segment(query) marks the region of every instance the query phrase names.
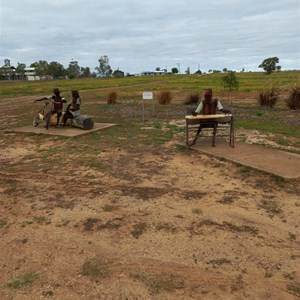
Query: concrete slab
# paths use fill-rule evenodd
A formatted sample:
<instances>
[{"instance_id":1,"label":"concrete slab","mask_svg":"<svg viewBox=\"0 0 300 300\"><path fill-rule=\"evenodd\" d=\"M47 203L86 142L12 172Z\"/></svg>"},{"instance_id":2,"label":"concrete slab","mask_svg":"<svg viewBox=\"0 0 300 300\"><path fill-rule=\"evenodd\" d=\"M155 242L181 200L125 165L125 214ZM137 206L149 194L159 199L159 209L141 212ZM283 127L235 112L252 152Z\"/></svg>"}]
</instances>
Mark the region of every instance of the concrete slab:
<instances>
[{"instance_id":1,"label":"concrete slab","mask_svg":"<svg viewBox=\"0 0 300 300\"><path fill-rule=\"evenodd\" d=\"M280 176L287 179L300 178L300 155L279 150L272 149L257 145L242 143L235 143L235 147L231 148L227 142L223 139L217 139L215 148L211 146L211 139L204 139L197 141L196 145L192 146L191 149L221 158L256 169Z\"/></svg>"},{"instance_id":2,"label":"concrete slab","mask_svg":"<svg viewBox=\"0 0 300 300\"><path fill-rule=\"evenodd\" d=\"M50 126L48 130L47 130L41 125L37 127L29 126L22 127L14 129L11 131L18 132L29 133L44 134L60 136L73 137L82 135L95 131L101 130L110 127L114 126L117 124L109 123L94 123L94 128L90 130L86 130L79 128L68 126L61 128L55 128L54 126Z\"/></svg>"}]
</instances>

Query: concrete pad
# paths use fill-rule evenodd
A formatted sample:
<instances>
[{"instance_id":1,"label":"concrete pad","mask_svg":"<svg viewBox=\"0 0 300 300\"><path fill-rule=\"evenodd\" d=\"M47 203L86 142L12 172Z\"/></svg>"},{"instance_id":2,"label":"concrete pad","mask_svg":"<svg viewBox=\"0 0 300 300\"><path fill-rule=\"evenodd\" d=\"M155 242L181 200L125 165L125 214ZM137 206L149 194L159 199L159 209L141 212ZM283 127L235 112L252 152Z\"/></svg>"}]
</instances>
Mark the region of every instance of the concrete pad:
<instances>
[{"instance_id":1,"label":"concrete pad","mask_svg":"<svg viewBox=\"0 0 300 300\"><path fill-rule=\"evenodd\" d=\"M252 144L240 143L236 143L234 148L230 147L228 143L223 139L216 138L216 147L211 147L211 139L201 139L197 141L196 145L192 146L191 149L231 161L237 163L270 173L287 179L300 178L300 155L279 150L267 148L266 147Z\"/></svg>"},{"instance_id":2,"label":"concrete pad","mask_svg":"<svg viewBox=\"0 0 300 300\"><path fill-rule=\"evenodd\" d=\"M55 128L55 126L49 126L49 129L47 130L41 125L37 127L29 126L22 127L14 129L13 130L14 132L33 133L40 134L44 134L60 136L73 137L86 134L95 131L101 130L110 127L114 126L117 124L109 123L94 123L94 125L93 129L87 130L70 126L66 126L62 128Z\"/></svg>"}]
</instances>

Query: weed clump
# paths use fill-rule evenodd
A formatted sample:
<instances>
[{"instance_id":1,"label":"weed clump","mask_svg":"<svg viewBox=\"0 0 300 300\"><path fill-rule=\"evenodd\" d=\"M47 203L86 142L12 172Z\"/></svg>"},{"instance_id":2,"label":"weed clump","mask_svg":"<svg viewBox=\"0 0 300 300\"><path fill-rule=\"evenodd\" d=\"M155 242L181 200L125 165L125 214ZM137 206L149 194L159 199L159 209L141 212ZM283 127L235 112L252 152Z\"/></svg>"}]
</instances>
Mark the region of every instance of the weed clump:
<instances>
[{"instance_id":1,"label":"weed clump","mask_svg":"<svg viewBox=\"0 0 300 300\"><path fill-rule=\"evenodd\" d=\"M286 99L286 105L292 110L300 109L300 87L292 84L291 89L288 99Z\"/></svg>"},{"instance_id":2,"label":"weed clump","mask_svg":"<svg viewBox=\"0 0 300 300\"><path fill-rule=\"evenodd\" d=\"M171 92L166 90L167 91L160 91L158 94L158 100L159 104L166 105L166 104L170 104L172 100L172 97Z\"/></svg>"},{"instance_id":3,"label":"weed clump","mask_svg":"<svg viewBox=\"0 0 300 300\"><path fill-rule=\"evenodd\" d=\"M195 93L190 93L192 94L187 95L185 100L184 103L186 105L193 105L198 104L199 100L200 102L200 98L199 94Z\"/></svg>"},{"instance_id":4,"label":"weed clump","mask_svg":"<svg viewBox=\"0 0 300 300\"><path fill-rule=\"evenodd\" d=\"M145 232L146 232L147 228L147 224L145 223L138 223L133 225L133 230L131 232L132 236L137 239Z\"/></svg>"},{"instance_id":5,"label":"weed clump","mask_svg":"<svg viewBox=\"0 0 300 300\"><path fill-rule=\"evenodd\" d=\"M268 90L260 92L258 100L259 105L262 106L268 107L270 108L274 107L278 100L278 98L279 94L276 92L274 87L272 87Z\"/></svg>"},{"instance_id":6,"label":"weed clump","mask_svg":"<svg viewBox=\"0 0 300 300\"><path fill-rule=\"evenodd\" d=\"M107 101L107 104L116 104L117 102L118 97L118 93L115 91L113 91L109 93Z\"/></svg>"}]
</instances>

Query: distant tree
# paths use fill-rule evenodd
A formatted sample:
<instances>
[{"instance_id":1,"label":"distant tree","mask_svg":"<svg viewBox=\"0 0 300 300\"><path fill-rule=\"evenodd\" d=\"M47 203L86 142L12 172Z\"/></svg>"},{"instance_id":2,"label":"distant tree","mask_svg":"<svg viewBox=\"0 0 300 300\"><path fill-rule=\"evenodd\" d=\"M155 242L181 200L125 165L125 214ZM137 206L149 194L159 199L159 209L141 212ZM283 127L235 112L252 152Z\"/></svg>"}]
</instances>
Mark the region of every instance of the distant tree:
<instances>
[{"instance_id":1,"label":"distant tree","mask_svg":"<svg viewBox=\"0 0 300 300\"><path fill-rule=\"evenodd\" d=\"M25 77L24 73L25 73L26 64L22 63L19 63L18 61L18 66L16 68L16 73L18 73L21 78L24 79Z\"/></svg>"},{"instance_id":2,"label":"distant tree","mask_svg":"<svg viewBox=\"0 0 300 300\"><path fill-rule=\"evenodd\" d=\"M190 74L190 67L188 67L185 72L186 74Z\"/></svg>"},{"instance_id":3,"label":"distant tree","mask_svg":"<svg viewBox=\"0 0 300 300\"><path fill-rule=\"evenodd\" d=\"M124 72L120 70L115 70L113 73L113 77L118 78L123 78L124 76Z\"/></svg>"},{"instance_id":4,"label":"distant tree","mask_svg":"<svg viewBox=\"0 0 300 300\"><path fill-rule=\"evenodd\" d=\"M79 65L78 66L78 61L76 61L72 60L69 64L67 71L67 75L68 75L70 79L76 78L80 77L81 73L80 72L81 69Z\"/></svg>"},{"instance_id":5,"label":"distant tree","mask_svg":"<svg viewBox=\"0 0 300 300\"><path fill-rule=\"evenodd\" d=\"M235 72L231 71L230 71L222 78L224 90L228 89L230 93L233 89L235 89L237 90L239 86L239 82L235 74Z\"/></svg>"},{"instance_id":6,"label":"distant tree","mask_svg":"<svg viewBox=\"0 0 300 300\"><path fill-rule=\"evenodd\" d=\"M194 73L196 74L200 74L201 75L202 74L201 70L198 70Z\"/></svg>"},{"instance_id":7,"label":"distant tree","mask_svg":"<svg viewBox=\"0 0 300 300\"><path fill-rule=\"evenodd\" d=\"M55 78L60 78L64 76L66 71L63 66L63 65L55 61L51 61L48 67L48 75L50 75L54 77Z\"/></svg>"},{"instance_id":8,"label":"distant tree","mask_svg":"<svg viewBox=\"0 0 300 300\"><path fill-rule=\"evenodd\" d=\"M159 71L161 70L160 67L155 67L157 68L154 70Z\"/></svg>"},{"instance_id":9,"label":"distant tree","mask_svg":"<svg viewBox=\"0 0 300 300\"><path fill-rule=\"evenodd\" d=\"M36 75L39 76L44 76L49 74L49 63L47 61L41 60L37 62L31 64L30 67L34 67L35 69Z\"/></svg>"},{"instance_id":10,"label":"distant tree","mask_svg":"<svg viewBox=\"0 0 300 300\"><path fill-rule=\"evenodd\" d=\"M99 62L99 66L94 69L97 70L100 77L110 77L112 73L112 70L109 64L109 60L108 56L104 55L103 57L102 55L98 61Z\"/></svg>"},{"instance_id":11,"label":"distant tree","mask_svg":"<svg viewBox=\"0 0 300 300\"><path fill-rule=\"evenodd\" d=\"M279 58L277 57L271 57L266 59L257 67L262 68L267 72L267 76L268 75L277 70L278 72L281 68L281 66L276 66L277 63L279 63Z\"/></svg>"},{"instance_id":12,"label":"distant tree","mask_svg":"<svg viewBox=\"0 0 300 300\"><path fill-rule=\"evenodd\" d=\"M210 70L209 68L208 73L212 73L213 72L211 68Z\"/></svg>"},{"instance_id":13,"label":"distant tree","mask_svg":"<svg viewBox=\"0 0 300 300\"><path fill-rule=\"evenodd\" d=\"M81 67L81 77L91 77L90 67L89 69L89 67L83 68L85 67Z\"/></svg>"},{"instance_id":14,"label":"distant tree","mask_svg":"<svg viewBox=\"0 0 300 300\"><path fill-rule=\"evenodd\" d=\"M211 72L216 73L221 73L221 71L219 70L214 70Z\"/></svg>"},{"instance_id":15,"label":"distant tree","mask_svg":"<svg viewBox=\"0 0 300 300\"><path fill-rule=\"evenodd\" d=\"M223 68L223 72L225 73L229 70L227 68Z\"/></svg>"},{"instance_id":16,"label":"distant tree","mask_svg":"<svg viewBox=\"0 0 300 300\"><path fill-rule=\"evenodd\" d=\"M241 72L245 72L245 71L244 67L241 71Z\"/></svg>"},{"instance_id":17,"label":"distant tree","mask_svg":"<svg viewBox=\"0 0 300 300\"><path fill-rule=\"evenodd\" d=\"M177 74L179 72L177 68L175 67L174 66L171 70L172 74Z\"/></svg>"}]
</instances>

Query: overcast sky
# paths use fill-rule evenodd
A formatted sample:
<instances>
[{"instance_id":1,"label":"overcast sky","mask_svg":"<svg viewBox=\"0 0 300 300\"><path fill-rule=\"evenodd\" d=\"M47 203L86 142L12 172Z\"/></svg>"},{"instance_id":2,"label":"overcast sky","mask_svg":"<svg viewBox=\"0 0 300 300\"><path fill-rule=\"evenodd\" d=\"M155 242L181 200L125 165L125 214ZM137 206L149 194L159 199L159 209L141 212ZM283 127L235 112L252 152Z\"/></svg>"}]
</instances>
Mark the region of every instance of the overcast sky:
<instances>
[{"instance_id":1,"label":"overcast sky","mask_svg":"<svg viewBox=\"0 0 300 300\"><path fill-rule=\"evenodd\" d=\"M106 54L113 70L119 69L127 73L136 73L144 71L153 71L158 67L170 71L174 67L180 68L182 74L189 66L192 73L199 68L205 72L211 69L251 70L258 71L258 66L265 58L277 56L282 69L300 69L300 0L149 0L5 0L0 0L1 18L1 37L0 66L4 65L4 59L8 58L13 66L23 62L28 66L36 61L43 60L60 62L66 69L71 60L77 60L80 67L90 67L92 73L99 64L97 59Z\"/></svg>"}]
</instances>

